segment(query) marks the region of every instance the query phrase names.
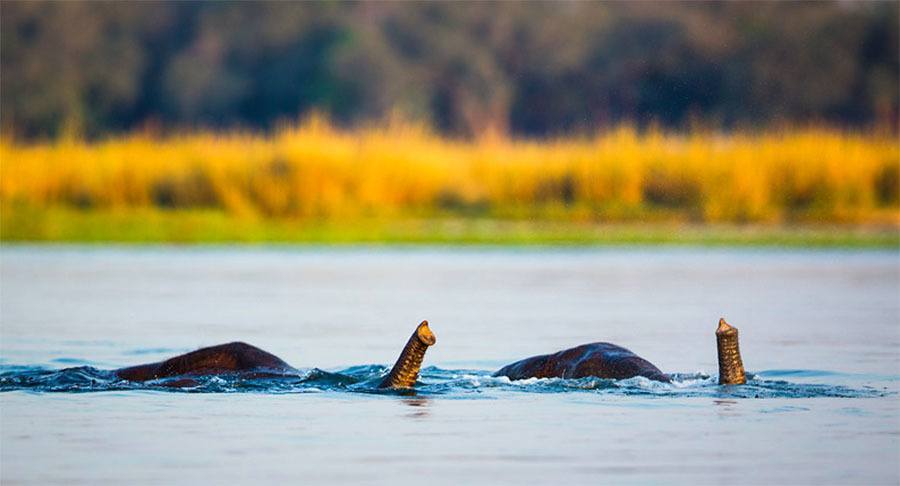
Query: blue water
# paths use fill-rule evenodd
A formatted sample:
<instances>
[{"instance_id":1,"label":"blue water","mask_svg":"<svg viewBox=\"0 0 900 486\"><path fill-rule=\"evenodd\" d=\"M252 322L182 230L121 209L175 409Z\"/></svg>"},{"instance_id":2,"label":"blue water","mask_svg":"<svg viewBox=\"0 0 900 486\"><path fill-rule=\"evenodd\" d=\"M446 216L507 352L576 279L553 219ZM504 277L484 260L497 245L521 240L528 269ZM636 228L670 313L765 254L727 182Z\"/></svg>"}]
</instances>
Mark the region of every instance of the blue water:
<instances>
[{"instance_id":1,"label":"blue water","mask_svg":"<svg viewBox=\"0 0 900 486\"><path fill-rule=\"evenodd\" d=\"M502 393L565 393L580 392L601 395L637 396L667 398L692 397L733 398L811 398L834 397L848 398L887 397L896 395L897 386L888 386L900 380L900 376L860 376L813 370L772 370L752 374L744 386L719 386L716 377L701 373L673 374L673 383L660 383L641 377L622 380L603 379L591 377L578 379L547 378L512 381L505 377L494 377L489 370L455 370L427 367L422 370L419 383L411 390L385 390L377 388L390 369L381 365L368 365L333 371L310 369L299 374L273 377L246 377L238 373L190 377L191 383L185 386L179 382L183 377L173 377L140 383L119 379L113 372L88 366L81 366L59 370L40 367L16 366L0 366L0 391L23 390L41 392L92 392L138 390L196 393L297 393L330 391L335 392L391 394L407 396L459 398L502 398ZM828 378L832 383L847 382L869 382L856 388L835 384L816 384L793 381L811 377Z\"/></svg>"},{"instance_id":2,"label":"blue water","mask_svg":"<svg viewBox=\"0 0 900 486\"><path fill-rule=\"evenodd\" d=\"M353 483L437 483L566 483L898 484L900 475L900 256L896 252L663 249L530 250L357 248L3 247L0 260L0 482L24 484L326 482ZM251 379L237 375L197 377L191 387L170 387L171 380L134 383L116 379L110 369L163 359L198 347L236 340L247 341L276 354L301 370L296 376ZM516 381L489 376L499 367L524 357L600 340L622 344L674 376L670 385L643 379L536 379ZM417 322L426 317L438 338L414 391L383 391L375 388ZM750 378L742 387L717 385L714 330L721 315L741 330L741 346Z\"/></svg>"}]
</instances>

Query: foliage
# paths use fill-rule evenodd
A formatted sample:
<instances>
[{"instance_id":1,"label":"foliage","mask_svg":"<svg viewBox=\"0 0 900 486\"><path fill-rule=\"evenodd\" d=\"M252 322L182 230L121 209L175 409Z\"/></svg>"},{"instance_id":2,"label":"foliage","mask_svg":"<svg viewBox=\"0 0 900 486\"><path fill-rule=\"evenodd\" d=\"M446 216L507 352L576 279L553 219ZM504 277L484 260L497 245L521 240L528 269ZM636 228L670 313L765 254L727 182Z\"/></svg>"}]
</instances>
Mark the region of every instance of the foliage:
<instances>
[{"instance_id":1,"label":"foliage","mask_svg":"<svg viewBox=\"0 0 900 486\"><path fill-rule=\"evenodd\" d=\"M562 138L540 142L493 136L470 140L444 138L418 125L405 123L347 131L338 129L317 117L301 125L284 125L269 137L242 132L216 133L202 132L159 138L143 133L93 143L71 139L26 145L8 140L0 142L0 202L5 208L62 206L86 209L217 209L236 217L332 221L364 217L403 218L449 216L566 221L821 222L869 222L897 224L900 213L898 166L900 143L890 134L866 134L817 128L723 134L699 131L683 136L655 129L640 131L628 125L590 138Z\"/></svg>"},{"instance_id":2,"label":"foliage","mask_svg":"<svg viewBox=\"0 0 900 486\"><path fill-rule=\"evenodd\" d=\"M301 221L277 219L236 218L218 210L196 209L159 210L154 208L122 210L111 209L86 211L63 207L19 208L1 207L0 212L0 239L4 242L80 242L84 243L269 244L277 243L394 245L398 244L549 245L672 245L815 247L851 247L900 248L900 232L889 227L832 225L737 225L666 223L603 223L570 221L502 220L465 217L413 218L396 219L368 218L321 221Z\"/></svg>"},{"instance_id":3,"label":"foliage","mask_svg":"<svg viewBox=\"0 0 900 486\"><path fill-rule=\"evenodd\" d=\"M344 127L383 121L398 113L427 124L446 134L469 136L492 132L544 137L592 131L625 123L685 128L700 125L734 128L814 121L843 126L878 124L896 128L898 112L898 2L481 2L135 2L55 2L10 0L0 3L1 122L5 137L104 136L110 132L176 130L186 127L250 127L268 129L317 109Z\"/></svg>"}]
</instances>

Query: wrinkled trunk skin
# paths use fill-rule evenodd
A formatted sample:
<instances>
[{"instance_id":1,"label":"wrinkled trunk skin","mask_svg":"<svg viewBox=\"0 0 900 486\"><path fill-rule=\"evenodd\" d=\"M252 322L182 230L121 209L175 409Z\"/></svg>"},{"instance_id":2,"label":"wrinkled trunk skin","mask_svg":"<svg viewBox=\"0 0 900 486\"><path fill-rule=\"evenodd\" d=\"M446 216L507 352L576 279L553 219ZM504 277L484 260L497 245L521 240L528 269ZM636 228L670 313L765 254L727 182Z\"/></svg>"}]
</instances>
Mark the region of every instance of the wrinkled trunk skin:
<instances>
[{"instance_id":1,"label":"wrinkled trunk skin","mask_svg":"<svg viewBox=\"0 0 900 486\"><path fill-rule=\"evenodd\" d=\"M428 321L423 321L417 328L408 341L390 372L379 385L380 388L412 388L415 384L426 352L428 347L435 344L436 338L428 326Z\"/></svg>"},{"instance_id":2,"label":"wrinkled trunk skin","mask_svg":"<svg viewBox=\"0 0 900 486\"><path fill-rule=\"evenodd\" d=\"M740 353L739 342L738 329L730 325L723 319L720 319L718 328L716 332L719 369L719 385L726 385L745 384L746 380L745 373Z\"/></svg>"}]
</instances>

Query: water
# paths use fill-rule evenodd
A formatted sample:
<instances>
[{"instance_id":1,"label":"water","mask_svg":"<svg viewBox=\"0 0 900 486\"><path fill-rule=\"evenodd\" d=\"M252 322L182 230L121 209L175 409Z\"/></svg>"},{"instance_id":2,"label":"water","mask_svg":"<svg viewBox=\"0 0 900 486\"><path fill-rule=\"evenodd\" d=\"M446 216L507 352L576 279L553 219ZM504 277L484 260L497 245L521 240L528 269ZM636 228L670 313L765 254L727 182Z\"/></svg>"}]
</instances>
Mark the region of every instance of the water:
<instances>
[{"instance_id":1,"label":"water","mask_svg":"<svg viewBox=\"0 0 900 486\"><path fill-rule=\"evenodd\" d=\"M895 252L668 249L335 249L3 247L0 258L0 482L26 484L324 482L369 483L564 483L898 484L900 474L900 256ZM205 345L244 340L270 351L302 370L292 379L202 378L195 387L173 389L160 382L139 385L116 380L106 369L158 360ZM489 376L498 367L521 358L600 340L622 344L676 377L672 385L644 380L509 380ZM420 319L428 318L439 342L429 352L416 394L379 392L373 388ZM741 330L744 363L753 376L746 387L717 386L714 329L721 315Z\"/></svg>"}]
</instances>

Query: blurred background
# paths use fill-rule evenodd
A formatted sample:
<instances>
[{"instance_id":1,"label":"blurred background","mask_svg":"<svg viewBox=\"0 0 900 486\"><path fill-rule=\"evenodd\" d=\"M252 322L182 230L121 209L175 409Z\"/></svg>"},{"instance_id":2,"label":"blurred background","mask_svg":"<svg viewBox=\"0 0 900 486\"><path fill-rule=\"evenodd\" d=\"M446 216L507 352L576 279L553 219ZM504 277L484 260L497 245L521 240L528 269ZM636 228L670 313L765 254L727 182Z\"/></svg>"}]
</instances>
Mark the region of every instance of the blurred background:
<instances>
[{"instance_id":1,"label":"blurred background","mask_svg":"<svg viewBox=\"0 0 900 486\"><path fill-rule=\"evenodd\" d=\"M799 234L794 223L806 224L802 241L896 243L900 209L900 151L898 147L898 2L561 2L4 2L2 6L2 100L0 104L2 236L5 240L218 241L384 241L565 242L686 240L735 241Z\"/></svg>"},{"instance_id":2,"label":"blurred background","mask_svg":"<svg viewBox=\"0 0 900 486\"><path fill-rule=\"evenodd\" d=\"M899 484L900 280L899 2L835 2L420 2L0 1L0 484L269 483L442 483L679 484ZM415 325L429 319L439 341L427 355L418 396L373 395L366 382L211 379L212 387L165 394L161 382L123 383L104 370L162 360L200 347L239 340L252 343L301 368L318 367L358 377L387 370ZM486 375L515 360L601 340L626 346L667 372L687 374L676 386L588 379L512 384ZM720 316L741 329L741 348L752 383L744 390L718 388L714 331Z\"/></svg>"}]
</instances>

